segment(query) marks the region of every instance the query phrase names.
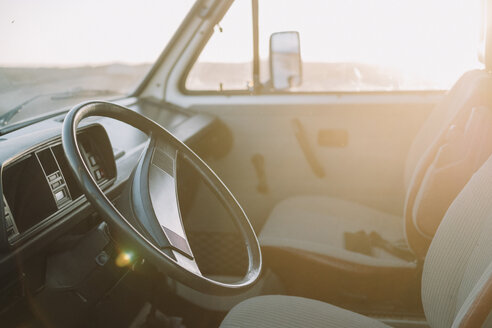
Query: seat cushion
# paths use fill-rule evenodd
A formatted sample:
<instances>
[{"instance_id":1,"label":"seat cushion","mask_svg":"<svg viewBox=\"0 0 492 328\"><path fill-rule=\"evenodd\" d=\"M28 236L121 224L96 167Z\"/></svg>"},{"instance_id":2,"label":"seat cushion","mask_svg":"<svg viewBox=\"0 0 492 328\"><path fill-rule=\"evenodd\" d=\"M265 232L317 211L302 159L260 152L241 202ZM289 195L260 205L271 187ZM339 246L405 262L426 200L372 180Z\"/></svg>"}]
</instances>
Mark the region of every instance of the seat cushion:
<instances>
[{"instance_id":1,"label":"seat cushion","mask_svg":"<svg viewBox=\"0 0 492 328\"><path fill-rule=\"evenodd\" d=\"M220 327L223 328L259 328L266 327L270 328L279 327L291 328L300 327L389 327L381 322L335 306L322 302L299 297L287 296L262 296L249 299L239 304L232 309L225 318Z\"/></svg>"},{"instance_id":2,"label":"seat cushion","mask_svg":"<svg viewBox=\"0 0 492 328\"><path fill-rule=\"evenodd\" d=\"M363 265L395 267L414 267L415 264L404 261L378 248L373 248L373 256L366 255L346 250L344 244L344 232L356 232L362 230L367 232L376 231L385 239L392 242L397 242L404 239L403 231L402 218L370 208L366 206L345 200L324 196L316 196L297 196L285 199L276 205L260 234L259 238L261 246L288 248L304 251Z\"/></svg>"}]
</instances>

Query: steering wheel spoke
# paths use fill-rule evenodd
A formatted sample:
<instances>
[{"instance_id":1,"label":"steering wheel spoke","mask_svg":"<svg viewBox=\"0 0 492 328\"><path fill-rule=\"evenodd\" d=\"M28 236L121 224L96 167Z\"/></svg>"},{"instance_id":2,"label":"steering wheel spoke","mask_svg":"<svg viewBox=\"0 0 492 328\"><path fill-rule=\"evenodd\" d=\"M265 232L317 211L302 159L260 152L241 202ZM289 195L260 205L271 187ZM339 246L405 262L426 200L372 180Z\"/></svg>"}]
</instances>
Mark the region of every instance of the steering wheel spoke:
<instances>
[{"instance_id":1,"label":"steering wheel spoke","mask_svg":"<svg viewBox=\"0 0 492 328\"><path fill-rule=\"evenodd\" d=\"M192 260L193 254L186 235L181 216L178 198L176 174L178 154L178 150L155 137L151 137L145 151L136 168L132 183L132 201L137 223L156 243L161 250L170 249L178 252Z\"/></svg>"},{"instance_id":2,"label":"steering wheel spoke","mask_svg":"<svg viewBox=\"0 0 492 328\"><path fill-rule=\"evenodd\" d=\"M196 274L196 275L203 276L203 275L197 264L195 258L191 259L188 257L184 256L181 252L173 251L173 255L174 255L178 264L179 265L185 269Z\"/></svg>"}]
</instances>

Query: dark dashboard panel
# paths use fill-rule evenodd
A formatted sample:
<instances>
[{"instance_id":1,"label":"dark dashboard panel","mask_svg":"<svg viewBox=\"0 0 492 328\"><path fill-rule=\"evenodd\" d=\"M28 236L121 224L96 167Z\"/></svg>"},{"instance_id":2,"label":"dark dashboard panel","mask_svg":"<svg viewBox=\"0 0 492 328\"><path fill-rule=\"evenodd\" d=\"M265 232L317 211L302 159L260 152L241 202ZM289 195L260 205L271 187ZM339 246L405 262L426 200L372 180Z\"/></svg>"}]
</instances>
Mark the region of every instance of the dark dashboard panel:
<instances>
[{"instance_id":1,"label":"dark dashboard panel","mask_svg":"<svg viewBox=\"0 0 492 328\"><path fill-rule=\"evenodd\" d=\"M83 195L69 167L62 148L60 137L41 144L28 151L18 155L8 161L3 168L1 176L5 206L4 211L6 233L8 244L13 245L27 233L34 230L43 222L55 217L62 210L72 205ZM116 176L116 170L113 152L109 139L102 125L95 124L80 129L78 137L79 145L87 167L96 181L102 186L109 185Z\"/></svg>"},{"instance_id":2,"label":"dark dashboard panel","mask_svg":"<svg viewBox=\"0 0 492 328\"><path fill-rule=\"evenodd\" d=\"M85 225L100 219L82 194L69 170L60 141L61 130L65 113L60 111L60 116L49 116L44 120L10 130L1 130L6 134L0 135L0 193L6 189L1 178L4 169L29 155L33 156L49 146L62 172L72 200L52 214L24 232L10 239L10 245L7 241L7 225L11 228L13 234L17 234L18 230L10 214L10 209L4 198L0 196L0 273L16 272L19 261L24 262L45 251L48 245L66 234L80 224ZM124 98L116 102L156 121L189 146L203 158L224 156L232 144L232 137L226 126L218 118L204 114L199 114L175 106L150 99ZM102 146L102 150L104 165L116 166L118 171L115 179L111 179L112 171L107 175L100 185L110 199L114 200L118 198L133 170L148 139L147 135L119 121L102 117L95 117L81 121L81 131L95 124L103 126L101 134L96 140L96 147ZM105 141L108 135L111 142ZM0 290L3 285L0 280Z\"/></svg>"},{"instance_id":3,"label":"dark dashboard panel","mask_svg":"<svg viewBox=\"0 0 492 328\"><path fill-rule=\"evenodd\" d=\"M31 154L21 160L6 168L3 174L4 195L11 212L12 218L16 225L19 233L22 233L43 219L49 216L57 210L56 204L51 194L50 189L42 172L41 166L36 156ZM15 236L13 228L7 226L9 239Z\"/></svg>"}]
</instances>

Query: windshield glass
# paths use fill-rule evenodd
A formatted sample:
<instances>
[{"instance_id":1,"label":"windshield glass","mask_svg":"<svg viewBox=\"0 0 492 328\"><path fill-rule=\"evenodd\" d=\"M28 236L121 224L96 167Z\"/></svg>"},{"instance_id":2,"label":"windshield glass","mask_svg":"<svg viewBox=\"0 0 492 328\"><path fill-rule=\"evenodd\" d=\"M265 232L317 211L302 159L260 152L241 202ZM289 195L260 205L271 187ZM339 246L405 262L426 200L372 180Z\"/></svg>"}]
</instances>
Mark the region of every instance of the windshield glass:
<instances>
[{"instance_id":1,"label":"windshield glass","mask_svg":"<svg viewBox=\"0 0 492 328\"><path fill-rule=\"evenodd\" d=\"M2 47L0 54L0 128L5 126L90 99L110 99L125 95L134 90L166 45L193 4L194 0L155 0L133 1L111 0L99 1L93 0L79 1L45 0L41 1L31 0L0 0L0 43Z\"/></svg>"}]
</instances>

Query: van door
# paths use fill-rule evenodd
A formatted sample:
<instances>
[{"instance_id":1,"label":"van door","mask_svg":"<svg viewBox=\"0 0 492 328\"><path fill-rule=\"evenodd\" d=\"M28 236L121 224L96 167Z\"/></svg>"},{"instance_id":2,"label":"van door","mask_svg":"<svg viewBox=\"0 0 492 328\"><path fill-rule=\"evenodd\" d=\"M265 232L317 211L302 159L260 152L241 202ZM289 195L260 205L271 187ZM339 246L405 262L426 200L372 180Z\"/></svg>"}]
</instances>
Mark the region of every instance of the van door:
<instances>
[{"instance_id":1,"label":"van door","mask_svg":"<svg viewBox=\"0 0 492 328\"><path fill-rule=\"evenodd\" d=\"M165 99L194 111L215 115L225 123L232 135L233 146L228 154L222 158L210 159L209 163L236 196L259 232L272 207L279 201L293 195L323 194L358 202L398 216L402 216L405 191L404 180L406 157L410 146L421 125L445 92L465 71L479 66L475 52L478 42L478 0L467 6L449 2L444 13L438 1L373 1L315 0L308 2L277 0L236 0L218 23L205 20L195 39L205 34L203 41L192 42L167 78ZM451 37L449 31L460 31Z\"/></svg>"}]
</instances>

